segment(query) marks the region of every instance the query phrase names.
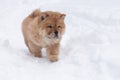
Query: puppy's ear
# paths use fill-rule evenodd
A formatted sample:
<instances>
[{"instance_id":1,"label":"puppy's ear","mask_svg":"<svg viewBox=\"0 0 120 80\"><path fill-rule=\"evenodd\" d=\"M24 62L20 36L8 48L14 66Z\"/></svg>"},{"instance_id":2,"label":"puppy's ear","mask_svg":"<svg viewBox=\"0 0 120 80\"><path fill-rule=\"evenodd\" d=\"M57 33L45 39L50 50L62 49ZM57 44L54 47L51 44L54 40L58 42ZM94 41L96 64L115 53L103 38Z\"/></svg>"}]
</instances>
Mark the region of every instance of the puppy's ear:
<instances>
[{"instance_id":1,"label":"puppy's ear","mask_svg":"<svg viewBox=\"0 0 120 80\"><path fill-rule=\"evenodd\" d=\"M64 20L66 15L67 14L62 14L61 13L60 18Z\"/></svg>"},{"instance_id":2,"label":"puppy's ear","mask_svg":"<svg viewBox=\"0 0 120 80\"><path fill-rule=\"evenodd\" d=\"M44 20L48 17L48 14L43 12L43 13L40 14L39 21L40 22Z\"/></svg>"},{"instance_id":3,"label":"puppy's ear","mask_svg":"<svg viewBox=\"0 0 120 80\"><path fill-rule=\"evenodd\" d=\"M45 16L42 16L40 17L42 21L43 20L45 19Z\"/></svg>"}]
</instances>

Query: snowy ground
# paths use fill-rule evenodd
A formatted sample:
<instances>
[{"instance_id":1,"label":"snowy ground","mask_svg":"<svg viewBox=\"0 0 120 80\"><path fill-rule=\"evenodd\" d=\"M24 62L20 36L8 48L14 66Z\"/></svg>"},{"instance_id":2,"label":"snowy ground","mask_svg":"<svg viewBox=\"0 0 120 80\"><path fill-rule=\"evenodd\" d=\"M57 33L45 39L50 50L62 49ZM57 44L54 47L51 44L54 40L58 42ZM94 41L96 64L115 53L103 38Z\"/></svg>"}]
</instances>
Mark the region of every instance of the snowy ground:
<instances>
[{"instance_id":1,"label":"snowy ground","mask_svg":"<svg viewBox=\"0 0 120 80\"><path fill-rule=\"evenodd\" d=\"M66 0L15 0L0 0L0 80L120 80L120 1L118 0L76 0L74 1ZM21 31L21 23L24 18L36 8L40 8L42 11L49 10L57 11L62 12L67 14L65 21L67 27L66 32L61 43L61 50L60 59L58 62L52 63L47 60L45 50L43 50L44 56L44 58L36 58L32 56L31 56L24 43L23 38Z\"/></svg>"}]
</instances>

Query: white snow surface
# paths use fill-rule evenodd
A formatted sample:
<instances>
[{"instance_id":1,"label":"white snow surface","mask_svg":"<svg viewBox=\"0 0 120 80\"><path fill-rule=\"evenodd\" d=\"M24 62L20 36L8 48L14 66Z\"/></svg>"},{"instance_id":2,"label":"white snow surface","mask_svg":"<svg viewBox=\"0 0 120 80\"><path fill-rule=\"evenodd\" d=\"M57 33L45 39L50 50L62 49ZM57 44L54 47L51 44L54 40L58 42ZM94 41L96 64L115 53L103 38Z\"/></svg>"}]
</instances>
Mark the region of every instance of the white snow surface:
<instances>
[{"instance_id":1,"label":"white snow surface","mask_svg":"<svg viewBox=\"0 0 120 80\"><path fill-rule=\"evenodd\" d=\"M120 0L74 0L76 1L68 0L0 0L0 80L120 80ZM37 58L32 56L29 52L26 46L25 46L21 30L21 23L23 19L35 9L37 9L38 8L42 10L40 11L44 11L49 10L61 12L66 14L67 15L65 19L66 27L66 31L61 42L60 55L60 60L57 62L51 63L46 57L46 53L44 49L43 51L44 57L42 58Z\"/></svg>"}]
</instances>

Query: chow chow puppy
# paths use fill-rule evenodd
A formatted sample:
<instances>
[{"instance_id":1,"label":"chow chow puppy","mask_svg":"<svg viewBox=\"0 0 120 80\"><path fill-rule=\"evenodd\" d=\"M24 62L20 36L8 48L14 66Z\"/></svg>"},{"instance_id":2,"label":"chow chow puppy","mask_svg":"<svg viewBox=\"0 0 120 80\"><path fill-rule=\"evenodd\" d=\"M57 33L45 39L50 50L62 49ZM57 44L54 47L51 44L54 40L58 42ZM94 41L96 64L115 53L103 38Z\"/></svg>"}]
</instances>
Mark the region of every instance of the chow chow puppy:
<instances>
[{"instance_id":1,"label":"chow chow puppy","mask_svg":"<svg viewBox=\"0 0 120 80\"><path fill-rule=\"evenodd\" d=\"M41 12L41 11L37 9L38 10L33 11L30 15L25 18L22 23L22 30L25 42L26 45L31 53L36 57L42 57L41 49L44 48L46 48L48 59L53 62L56 61L58 61L59 57L59 53L60 43L62 36L63 35L65 30L65 26L64 19L66 15L58 12L49 11Z\"/></svg>"}]
</instances>

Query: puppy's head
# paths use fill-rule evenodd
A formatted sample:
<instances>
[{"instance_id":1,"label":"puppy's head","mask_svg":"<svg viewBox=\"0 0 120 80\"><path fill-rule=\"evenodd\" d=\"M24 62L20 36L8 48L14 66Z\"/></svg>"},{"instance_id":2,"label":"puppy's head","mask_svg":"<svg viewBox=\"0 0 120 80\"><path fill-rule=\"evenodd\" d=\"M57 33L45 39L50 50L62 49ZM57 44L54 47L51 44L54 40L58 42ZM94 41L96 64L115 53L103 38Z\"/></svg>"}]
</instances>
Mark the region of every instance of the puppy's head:
<instances>
[{"instance_id":1,"label":"puppy's head","mask_svg":"<svg viewBox=\"0 0 120 80\"><path fill-rule=\"evenodd\" d=\"M53 39L51 40L56 39L61 39L62 36L65 30L65 26L64 19L66 15L64 14L63 14L56 12L46 11L48 12L42 12L40 17L38 21L39 25L38 23L39 28L40 26L41 32L39 33L43 32L42 35L45 35L43 36L49 39Z\"/></svg>"}]
</instances>

